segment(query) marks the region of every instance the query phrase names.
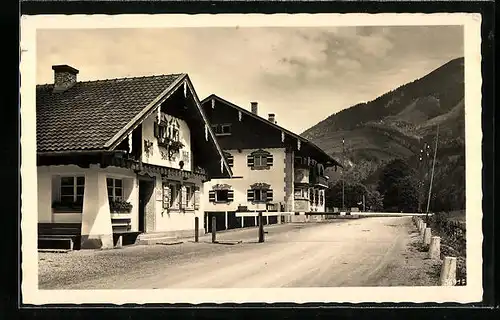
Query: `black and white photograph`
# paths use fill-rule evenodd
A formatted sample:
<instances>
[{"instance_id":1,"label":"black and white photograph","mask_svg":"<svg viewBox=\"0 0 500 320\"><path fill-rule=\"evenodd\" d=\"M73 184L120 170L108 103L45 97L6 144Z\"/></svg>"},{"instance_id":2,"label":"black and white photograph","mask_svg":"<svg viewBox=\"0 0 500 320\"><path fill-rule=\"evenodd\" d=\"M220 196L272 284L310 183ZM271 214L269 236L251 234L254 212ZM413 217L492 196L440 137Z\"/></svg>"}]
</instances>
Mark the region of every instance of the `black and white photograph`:
<instances>
[{"instance_id":1,"label":"black and white photograph","mask_svg":"<svg viewBox=\"0 0 500 320\"><path fill-rule=\"evenodd\" d=\"M28 303L263 302L472 302L482 300L481 114L480 15L463 13L437 14L200 15L24 16L21 20L22 213L23 297Z\"/></svg>"}]
</instances>

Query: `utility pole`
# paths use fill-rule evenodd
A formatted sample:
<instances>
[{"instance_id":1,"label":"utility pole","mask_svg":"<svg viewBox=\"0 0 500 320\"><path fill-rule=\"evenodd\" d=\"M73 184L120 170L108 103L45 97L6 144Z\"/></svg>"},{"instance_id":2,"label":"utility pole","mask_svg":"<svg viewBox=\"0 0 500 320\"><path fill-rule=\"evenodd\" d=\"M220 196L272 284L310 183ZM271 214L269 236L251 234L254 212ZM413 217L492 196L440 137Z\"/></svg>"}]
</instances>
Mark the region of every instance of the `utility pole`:
<instances>
[{"instance_id":1,"label":"utility pole","mask_svg":"<svg viewBox=\"0 0 500 320\"><path fill-rule=\"evenodd\" d=\"M345 194L344 196L345 188L344 179L345 179L344 175L345 167L345 141L343 137L342 139L342 166L343 164L342 173L342 210L346 209L345 208Z\"/></svg>"},{"instance_id":2,"label":"utility pole","mask_svg":"<svg viewBox=\"0 0 500 320\"><path fill-rule=\"evenodd\" d=\"M436 159L438 143L439 135L439 122L437 125L436 141L434 151L433 163L431 172L431 176L430 181L428 198L426 212L426 222L429 223L428 217L429 213L430 204L432 188L434 174L435 168Z\"/></svg>"},{"instance_id":3,"label":"utility pole","mask_svg":"<svg viewBox=\"0 0 500 320\"><path fill-rule=\"evenodd\" d=\"M418 212L423 212L422 203L422 194L425 184L425 174L427 167L429 155L429 151L430 147L427 143L428 142L424 142L424 143L420 150L419 158L418 171L419 175L418 196Z\"/></svg>"}]
</instances>

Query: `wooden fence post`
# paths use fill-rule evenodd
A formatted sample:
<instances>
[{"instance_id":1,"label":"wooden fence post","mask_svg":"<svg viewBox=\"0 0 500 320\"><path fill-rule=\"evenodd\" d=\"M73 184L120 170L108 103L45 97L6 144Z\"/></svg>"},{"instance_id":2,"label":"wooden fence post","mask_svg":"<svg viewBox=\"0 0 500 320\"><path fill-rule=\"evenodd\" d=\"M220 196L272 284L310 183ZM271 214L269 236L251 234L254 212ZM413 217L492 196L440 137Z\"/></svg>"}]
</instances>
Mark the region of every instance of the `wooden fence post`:
<instances>
[{"instance_id":1,"label":"wooden fence post","mask_svg":"<svg viewBox=\"0 0 500 320\"><path fill-rule=\"evenodd\" d=\"M199 240L199 217L195 217L195 242L198 242Z\"/></svg>"},{"instance_id":2,"label":"wooden fence post","mask_svg":"<svg viewBox=\"0 0 500 320\"><path fill-rule=\"evenodd\" d=\"M263 219L262 212L259 212L258 216L259 226L259 243L263 243L264 241L264 236Z\"/></svg>"},{"instance_id":3,"label":"wooden fence post","mask_svg":"<svg viewBox=\"0 0 500 320\"><path fill-rule=\"evenodd\" d=\"M215 243L216 241L216 217L214 216L212 216L212 226L211 230L212 236L212 243Z\"/></svg>"}]
</instances>

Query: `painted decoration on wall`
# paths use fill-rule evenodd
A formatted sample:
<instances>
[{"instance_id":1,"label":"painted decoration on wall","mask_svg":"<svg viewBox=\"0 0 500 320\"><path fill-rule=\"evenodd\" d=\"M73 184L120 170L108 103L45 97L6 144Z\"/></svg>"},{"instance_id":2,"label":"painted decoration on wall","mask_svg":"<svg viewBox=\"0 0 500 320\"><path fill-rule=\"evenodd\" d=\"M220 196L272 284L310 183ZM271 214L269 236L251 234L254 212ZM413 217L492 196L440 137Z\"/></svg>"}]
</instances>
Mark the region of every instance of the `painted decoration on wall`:
<instances>
[{"instance_id":1,"label":"painted decoration on wall","mask_svg":"<svg viewBox=\"0 0 500 320\"><path fill-rule=\"evenodd\" d=\"M224 159L222 156L220 160L220 165L221 173L225 172L224 171Z\"/></svg>"},{"instance_id":2,"label":"painted decoration on wall","mask_svg":"<svg viewBox=\"0 0 500 320\"><path fill-rule=\"evenodd\" d=\"M149 155L153 155L153 142L148 140L144 140L144 151L147 158Z\"/></svg>"},{"instance_id":3,"label":"painted decoration on wall","mask_svg":"<svg viewBox=\"0 0 500 320\"><path fill-rule=\"evenodd\" d=\"M209 125L205 124L205 138L207 142L208 140L208 126Z\"/></svg>"},{"instance_id":4,"label":"painted decoration on wall","mask_svg":"<svg viewBox=\"0 0 500 320\"><path fill-rule=\"evenodd\" d=\"M171 160L172 156L171 158L168 154L168 152L161 150L160 151L161 159L164 160Z\"/></svg>"},{"instance_id":5,"label":"painted decoration on wall","mask_svg":"<svg viewBox=\"0 0 500 320\"><path fill-rule=\"evenodd\" d=\"M158 201L163 201L163 190L160 188L156 188L155 191L155 199Z\"/></svg>"},{"instance_id":6,"label":"painted decoration on wall","mask_svg":"<svg viewBox=\"0 0 500 320\"><path fill-rule=\"evenodd\" d=\"M281 138L282 144L285 140L285 133L283 132L281 132Z\"/></svg>"},{"instance_id":7,"label":"painted decoration on wall","mask_svg":"<svg viewBox=\"0 0 500 320\"><path fill-rule=\"evenodd\" d=\"M251 185L250 184L250 188L254 190L257 189L261 189L263 190L270 189L270 184L264 183L255 183Z\"/></svg>"},{"instance_id":8,"label":"painted decoration on wall","mask_svg":"<svg viewBox=\"0 0 500 320\"><path fill-rule=\"evenodd\" d=\"M238 118L241 123L242 120L242 112L240 111L238 111Z\"/></svg>"},{"instance_id":9,"label":"painted decoration on wall","mask_svg":"<svg viewBox=\"0 0 500 320\"><path fill-rule=\"evenodd\" d=\"M216 184L212 186L212 190L230 190L232 187L228 184Z\"/></svg>"},{"instance_id":10,"label":"painted decoration on wall","mask_svg":"<svg viewBox=\"0 0 500 320\"><path fill-rule=\"evenodd\" d=\"M190 155L188 151L182 151L182 162L183 160L185 164L188 164L190 161Z\"/></svg>"},{"instance_id":11,"label":"painted decoration on wall","mask_svg":"<svg viewBox=\"0 0 500 320\"><path fill-rule=\"evenodd\" d=\"M300 152L301 145L301 142L298 138L297 143L297 148Z\"/></svg>"},{"instance_id":12,"label":"painted decoration on wall","mask_svg":"<svg viewBox=\"0 0 500 320\"><path fill-rule=\"evenodd\" d=\"M187 81L185 80L183 84L184 88L184 97L187 98Z\"/></svg>"},{"instance_id":13,"label":"painted decoration on wall","mask_svg":"<svg viewBox=\"0 0 500 320\"><path fill-rule=\"evenodd\" d=\"M211 102L211 106L213 110L215 107L215 101L212 97Z\"/></svg>"}]
</instances>

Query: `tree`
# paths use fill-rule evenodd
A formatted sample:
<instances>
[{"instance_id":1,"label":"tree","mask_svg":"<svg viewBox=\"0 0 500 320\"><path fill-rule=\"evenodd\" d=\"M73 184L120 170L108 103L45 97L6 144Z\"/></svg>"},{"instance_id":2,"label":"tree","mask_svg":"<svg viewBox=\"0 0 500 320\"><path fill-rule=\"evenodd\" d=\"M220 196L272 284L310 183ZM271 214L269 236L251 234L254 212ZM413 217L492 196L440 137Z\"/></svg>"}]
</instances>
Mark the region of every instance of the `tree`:
<instances>
[{"instance_id":1,"label":"tree","mask_svg":"<svg viewBox=\"0 0 500 320\"><path fill-rule=\"evenodd\" d=\"M418 182L415 177L415 172L403 159L396 159L388 163L384 168L383 168L377 189L383 197L383 206L386 211L396 211L415 212L418 208L418 203L419 199L418 194Z\"/></svg>"},{"instance_id":2,"label":"tree","mask_svg":"<svg viewBox=\"0 0 500 320\"><path fill-rule=\"evenodd\" d=\"M385 195L389 188L398 182L399 179L409 176L415 176L415 171L410 168L406 161L399 159L394 159L385 165L381 173L381 177L380 177L377 189L380 193L380 194Z\"/></svg>"},{"instance_id":3,"label":"tree","mask_svg":"<svg viewBox=\"0 0 500 320\"><path fill-rule=\"evenodd\" d=\"M379 211L383 209L383 198L381 194L376 190L372 190L368 192L368 195L366 199L366 206L367 210L375 211Z\"/></svg>"},{"instance_id":4,"label":"tree","mask_svg":"<svg viewBox=\"0 0 500 320\"><path fill-rule=\"evenodd\" d=\"M362 201L364 194L365 198L365 202L369 197L369 192L367 188L363 184L357 183L351 183L345 182L344 189L344 203L347 208L357 207L362 209L362 205L358 204ZM326 199L326 203L328 207L333 207L342 208L342 180L339 180L335 183L331 183L325 194Z\"/></svg>"},{"instance_id":5,"label":"tree","mask_svg":"<svg viewBox=\"0 0 500 320\"><path fill-rule=\"evenodd\" d=\"M408 212L416 212L418 205L418 192L416 187L416 183L415 179L411 176L407 176L402 178L401 178L389 187L384 196L383 202L384 208L389 211Z\"/></svg>"}]
</instances>

